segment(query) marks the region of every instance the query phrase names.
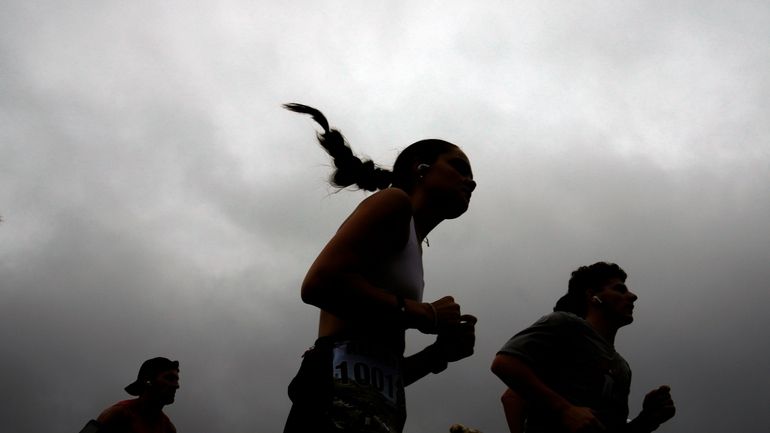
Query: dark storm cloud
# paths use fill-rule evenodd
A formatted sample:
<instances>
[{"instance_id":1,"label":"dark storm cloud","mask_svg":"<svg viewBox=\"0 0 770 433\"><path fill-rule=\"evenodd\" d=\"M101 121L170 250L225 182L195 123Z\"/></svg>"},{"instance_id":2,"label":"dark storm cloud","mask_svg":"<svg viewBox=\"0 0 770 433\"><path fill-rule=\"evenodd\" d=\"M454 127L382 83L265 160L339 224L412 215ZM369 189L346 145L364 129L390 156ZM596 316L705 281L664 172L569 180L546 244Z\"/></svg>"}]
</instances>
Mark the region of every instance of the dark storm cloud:
<instances>
[{"instance_id":1,"label":"dark storm cloud","mask_svg":"<svg viewBox=\"0 0 770 433\"><path fill-rule=\"evenodd\" d=\"M335 192L324 183L330 166L313 138L313 122L278 108L293 100L319 106L360 152L387 166L403 146L435 135L461 144L471 159L479 185L468 214L437 227L425 252L426 300L455 294L465 310L480 317L476 355L410 387L408 432L444 431L456 421L493 433L505 429L498 399L503 387L488 371L492 356L508 337L552 308L574 267L601 259L617 261L629 271L629 284L640 296L635 324L621 331L618 345L634 369L631 409L636 414L644 392L662 383L670 383L680 411L663 432L760 430L767 386L768 266L768 82L770 10L764 2L636 2L620 4L544 2L510 5L501 3L360 5L347 2L273 4L230 2L198 9L187 4L7 2L2 7L0 36L0 333L3 343L0 385L12 397L0 409L5 428L15 432L70 432L118 398L143 359L163 354L181 361L182 388L169 412L180 431L273 431L281 428L289 403L284 391L315 331L318 310L300 303L298 287L315 255L364 193ZM414 351L431 339L411 333L409 347Z\"/></svg>"}]
</instances>

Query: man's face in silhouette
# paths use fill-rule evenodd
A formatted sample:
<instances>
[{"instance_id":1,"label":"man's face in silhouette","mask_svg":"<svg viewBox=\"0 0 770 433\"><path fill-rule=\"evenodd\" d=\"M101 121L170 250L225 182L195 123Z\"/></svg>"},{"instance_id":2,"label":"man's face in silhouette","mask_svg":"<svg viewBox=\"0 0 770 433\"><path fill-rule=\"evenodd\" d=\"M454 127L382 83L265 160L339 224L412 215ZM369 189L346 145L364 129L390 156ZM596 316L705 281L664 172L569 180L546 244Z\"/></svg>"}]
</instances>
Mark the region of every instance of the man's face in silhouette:
<instances>
[{"instance_id":1,"label":"man's face in silhouette","mask_svg":"<svg viewBox=\"0 0 770 433\"><path fill-rule=\"evenodd\" d=\"M613 278L606 281L599 291L593 295L601 300L599 311L606 316L606 318L618 324L618 327L627 325L633 322L633 315L634 303L638 298L634 293L629 290L624 281L618 278Z\"/></svg>"},{"instance_id":2,"label":"man's face in silhouette","mask_svg":"<svg viewBox=\"0 0 770 433\"><path fill-rule=\"evenodd\" d=\"M179 387L179 370L171 369L159 373L152 381L150 389L154 398L164 405L170 404L174 402L176 392Z\"/></svg>"}]
</instances>

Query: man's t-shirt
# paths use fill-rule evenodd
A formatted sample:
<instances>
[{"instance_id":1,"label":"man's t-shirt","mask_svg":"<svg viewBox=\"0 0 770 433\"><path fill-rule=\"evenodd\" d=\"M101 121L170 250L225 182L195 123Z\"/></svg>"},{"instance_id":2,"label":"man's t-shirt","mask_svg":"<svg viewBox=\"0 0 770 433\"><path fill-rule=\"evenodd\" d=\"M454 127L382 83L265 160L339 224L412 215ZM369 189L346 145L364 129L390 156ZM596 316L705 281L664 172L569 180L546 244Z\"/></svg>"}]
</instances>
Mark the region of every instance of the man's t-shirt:
<instances>
[{"instance_id":1,"label":"man's t-shirt","mask_svg":"<svg viewBox=\"0 0 770 433\"><path fill-rule=\"evenodd\" d=\"M628 397L630 389L631 373L629 365L586 321L574 314L565 312L554 312L543 317L531 326L515 335L502 347L498 353L514 356L525 362L546 385L574 405L593 409L602 423L611 431L625 424L628 416ZM558 420L551 414L532 406L528 415L526 431L530 433L539 432L560 432Z\"/></svg>"},{"instance_id":2,"label":"man's t-shirt","mask_svg":"<svg viewBox=\"0 0 770 433\"><path fill-rule=\"evenodd\" d=\"M148 414L142 411L141 404L138 399L131 399L118 402L103 411L99 416L97 420L101 426L100 433L176 433L176 429L167 416L161 411Z\"/></svg>"}]
</instances>

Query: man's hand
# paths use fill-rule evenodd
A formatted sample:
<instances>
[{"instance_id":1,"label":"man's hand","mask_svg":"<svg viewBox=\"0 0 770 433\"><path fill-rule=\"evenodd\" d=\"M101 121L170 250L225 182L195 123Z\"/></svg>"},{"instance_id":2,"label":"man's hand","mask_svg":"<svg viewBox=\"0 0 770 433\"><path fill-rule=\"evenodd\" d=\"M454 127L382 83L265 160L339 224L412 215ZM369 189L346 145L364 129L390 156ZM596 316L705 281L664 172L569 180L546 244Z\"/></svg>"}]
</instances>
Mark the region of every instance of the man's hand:
<instances>
[{"instance_id":1,"label":"man's hand","mask_svg":"<svg viewBox=\"0 0 770 433\"><path fill-rule=\"evenodd\" d=\"M605 427L590 408L575 406L569 406L561 412L561 421L563 426L571 433L578 433L601 432L606 431Z\"/></svg>"},{"instance_id":2,"label":"man's hand","mask_svg":"<svg viewBox=\"0 0 770 433\"><path fill-rule=\"evenodd\" d=\"M660 424L667 421L673 417L675 413L675 408L673 400L670 393L670 386L664 385L649 392L645 397L643 401L643 408L639 416L640 421L651 431L657 429Z\"/></svg>"},{"instance_id":3,"label":"man's hand","mask_svg":"<svg viewBox=\"0 0 770 433\"><path fill-rule=\"evenodd\" d=\"M436 340L435 345L447 362L454 362L467 357L473 354L475 342L475 325L477 318L471 315L461 315L459 323L446 330L439 333Z\"/></svg>"}]
</instances>

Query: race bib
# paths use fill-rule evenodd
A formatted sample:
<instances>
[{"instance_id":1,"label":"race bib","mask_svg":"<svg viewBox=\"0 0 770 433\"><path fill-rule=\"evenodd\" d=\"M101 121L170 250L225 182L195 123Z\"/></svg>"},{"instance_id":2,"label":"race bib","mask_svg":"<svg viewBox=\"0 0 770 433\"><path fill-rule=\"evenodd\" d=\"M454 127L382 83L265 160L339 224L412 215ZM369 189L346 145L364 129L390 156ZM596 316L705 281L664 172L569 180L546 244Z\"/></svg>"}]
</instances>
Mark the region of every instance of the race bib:
<instances>
[{"instance_id":1,"label":"race bib","mask_svg":"<svg viewBox=\"0 0 770 433\"><path fill-rule=\"evenodd\" d=\"M342 384L354 383L361 387L367 387L377 391L391 404L398 405L399 396L403 394L403 383L399 371L399 359L394 355L357 342L346 341L337 343L333 350L333 361L332 366L334 379Z\"/></svg>"}]
</instances>

